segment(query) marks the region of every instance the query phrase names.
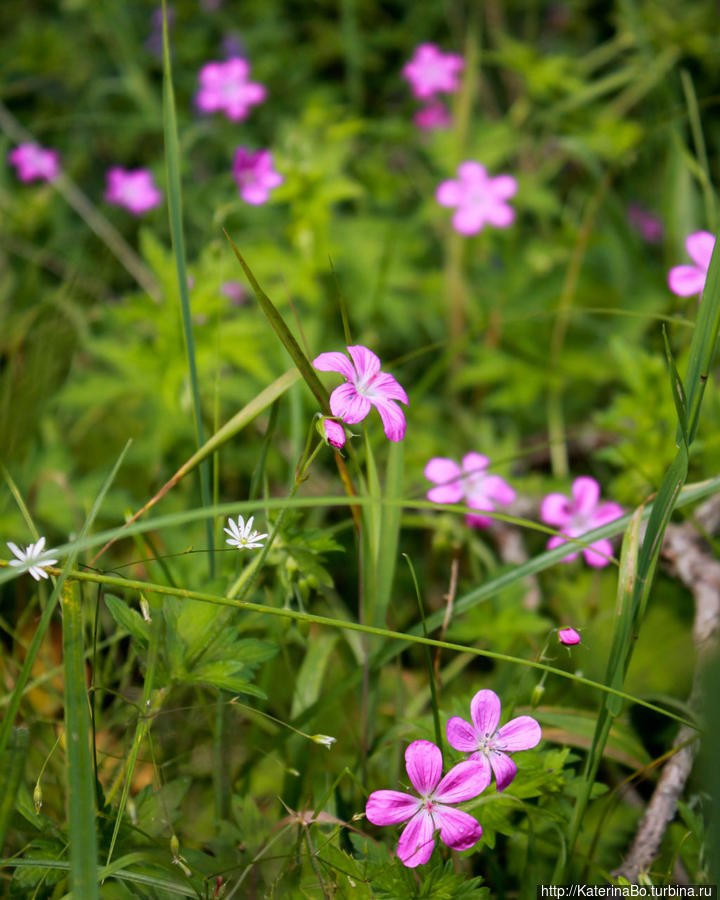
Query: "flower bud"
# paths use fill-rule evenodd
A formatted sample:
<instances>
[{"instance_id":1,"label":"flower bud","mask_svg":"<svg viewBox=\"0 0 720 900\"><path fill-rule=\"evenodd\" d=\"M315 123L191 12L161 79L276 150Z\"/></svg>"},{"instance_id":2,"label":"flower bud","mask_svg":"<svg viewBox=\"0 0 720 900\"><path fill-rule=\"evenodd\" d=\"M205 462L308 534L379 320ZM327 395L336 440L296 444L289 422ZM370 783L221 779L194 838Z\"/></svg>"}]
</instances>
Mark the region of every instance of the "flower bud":
<instances>
[{"instance_id":1,"label":"flower bud","mask_svg":"<svg viewBox=\"0 0 720 900\"><path fill-rule=\"evenodd\" d=\"M174 861L179 857L179 850L180 848L179 841L175 833L173 833L170 839L170 848Z\"/></svg>"},{"instance_id":2,"label":"flower bud","mask_svg":"<svg viewBox=\"0 0 720 900\"><path fill-rule=\"evenodd\" d=\"M144 595L140 594L140 608L142 616L145 622L149 623L153 622L150 613L150 607L148 602Z\"/></svg>"},{"instance_id":3,"label":"flower bud","mask_svg":"<svg viewBox=\"0 0 720 900\"><path fill-rule=\"evenodd\" d=\"M39 780L35 786L33 794L33 802L36 814L39 814L43 805L41 784L40 786Z\"/></svg>"},{"instance_id":4,"label":"flower bud","mask_svg":"<svg viewBox=\"0 0 720 900\"><path fill-rule=\"evenodd\" d=\"M333 744L338 740L331 736L320 734L316 734L311 736L311 740L328 748L331 749Z\"/></svg>"},{"instance_id":5,"label":"flower bud","mask_svg":"<svg viewBox=\"0 0 720 900\"><path fill-rule=\"evenodd\" d=\"M545 691L545 687L542 683L538 683L533 689L531 696L531 704L532 708L536 708L541 701Z\"/></svg>"}]
</instances>

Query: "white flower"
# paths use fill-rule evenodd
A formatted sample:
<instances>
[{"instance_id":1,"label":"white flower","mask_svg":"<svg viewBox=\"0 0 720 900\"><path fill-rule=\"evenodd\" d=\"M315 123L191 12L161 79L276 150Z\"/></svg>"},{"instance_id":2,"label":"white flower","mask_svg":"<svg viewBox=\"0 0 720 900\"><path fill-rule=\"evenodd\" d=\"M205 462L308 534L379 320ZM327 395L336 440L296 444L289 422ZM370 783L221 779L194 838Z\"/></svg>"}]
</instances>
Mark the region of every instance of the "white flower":
<instances>
[{"instance_id":1,"label":"white flower","mask_svg":"<svg viewBox=\"0 0 720 900\"><path fill-rule=\"evenodd\" d=\"M320 734L316 734L311 736L311 740L318 744L322 745L331 750L333 744L338 740L331 736Z\"/></svg>"},{"instance_id":2,"label":"white flower","mask_svg":"<svg viewBox=\"0 0 720 900\"><path fill-rule=\"evenodd\" d=\"M267 533L261 534L257 531L253 531L252 528L254 517L250 516L246 524L243 517L239 516L236 524L231 517L228 521L228 527L223 530L230 536L225 542L240 549L256 549L262 547L262 541L269 536Z\"/></svg>"},{"instance_id":3,"label":"white flower","mask_svg":"<svg viewBox=\"0 0 720 900\"><path fill-rule=\"evenodd\" d=\"M41 537L35 544L30 544L24 551L12 542L7 542L7 546L17 558L9 561L9 565L20 568L24 571L29 571L30 575L37 581L48 578L48 574L43 567L57 564L57 559L48 557L52 550L44 551L45 537Z\"/></svg>"}]
</instances>

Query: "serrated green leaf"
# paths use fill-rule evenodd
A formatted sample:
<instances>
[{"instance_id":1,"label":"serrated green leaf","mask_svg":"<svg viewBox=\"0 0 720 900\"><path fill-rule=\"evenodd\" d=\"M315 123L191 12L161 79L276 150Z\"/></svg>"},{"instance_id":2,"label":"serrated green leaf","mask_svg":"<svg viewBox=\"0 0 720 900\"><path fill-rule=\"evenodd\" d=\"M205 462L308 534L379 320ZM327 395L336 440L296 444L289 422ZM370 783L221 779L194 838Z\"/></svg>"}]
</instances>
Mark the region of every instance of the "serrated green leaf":
<instances>
[{"instance_id":1,"label":"serrated green leaf","mask_svg":"<svg viewBox=\"0 0 720 900\"><path fill-rule=\"evenodd\" d=\"M136 610L130 608L125 601L110 594L104 594L103 598L108 609L116 623L127 632L144 647L148 646L150 633L150 626Z\"/></svg>"}]
</instances>

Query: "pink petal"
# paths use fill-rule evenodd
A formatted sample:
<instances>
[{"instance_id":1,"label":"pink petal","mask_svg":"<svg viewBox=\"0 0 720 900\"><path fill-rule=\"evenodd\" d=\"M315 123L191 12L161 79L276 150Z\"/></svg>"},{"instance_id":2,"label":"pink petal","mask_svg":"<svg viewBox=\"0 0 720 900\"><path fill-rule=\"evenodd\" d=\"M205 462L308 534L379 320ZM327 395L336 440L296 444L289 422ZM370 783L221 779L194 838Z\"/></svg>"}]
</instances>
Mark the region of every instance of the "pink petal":
<instances>
[{"instance_id":1,"label":"pink petal","mask_svg":"<svg viewBox=\"0 0 720 900\"><path fill-rule=\"evenodd\" d=\"M476 797L486 789L491 781L485 766L473 760L466 760L453 767L441 781L433 793L432 800L441 803L459 803Z\"/></svg>"},{"instance_id":2,"label":"pink petal","mask_svg":"<svg viewBox=\"0 0 720 900\"><path fill-rule=\"evenodd\" d=\"M500 504L509 504L515 501L516 495L515 489L499 476L495 475L489 475L484 480L484 489L488 497Z\"/></svg>"},{"instance_id":3,"label":"pink petal","mask_svg":"<svg viewBox=\"0 0 720 900\"><path fill-rule=\"evenodd\" d=\"M582 516L588 516L596 508L600 494L600 484L594 479L587 476L582 476L574 480L572 487L572 494L575 501L575 512Z\"/></svg>"},{"instance_id":4,"label":"pink petal","mask_svg":"<svg viewBox=\"0 0 720 900\"><path fill-rule=\"evenodd\" d=\"M437 785L442 773L442 754L439 748L431 742L424 740L418 740L411 743L405 751L405 757L407 773L413 785L422 796L428 796Z\"/></svg>"},{"instance_id":5,"label":"pink petal","mask_svg":"<svg viewBox=\"0 0 720 900\"><path fill-rule=\"evenodd\" d=\"M473 514L466 514L466 522L469 527L482 529L489 528L492 524L492 518L485 516Z\"/></svg>"},{"instance_id":6,"label":"pink petal","mask_svg":"<svg viewBox=\"0 0 720 900\"><path fill-rule=\"evenodd\" d=\"M427 499L435 503L448 504L458 503L463 499L464 493L460 482L448 485L436 487L429 490L426 495Z\"/></svg>"},{"instance_id":7,"label":"pink petal","mask_svg":"<svg viewBox=\"0 0 720 900\"><path fill-rule=\"evenodd\" d=\"M440 828L440 838L450 848L460 851L469 849L479 840L482 834L482 828L475 818L468 813L446 806L436 806L433 811L435 826Z\"/></svg>"},{"instance_id":8,"label":"pink petal","mask_svg":"<svg viewBox=\"0 0 720 900\"><path fill-rule=\"evenodd\" d=\"M446 180L440 184L436 190L436 200L438 204L444 207L457 207L460 203L463 192L459 182L455 180Z\"/></svg>"},{"instance_id":9,"label":"pink petal","mask_svg":"<svg viewBox=\"0 0 720 900\"><path fill-rule=\"evenodd\" d=\"M436 457L430 459L426 465L424 471L424 475L428 480L437 484L448 485L458 479L461 473L460 467L453 459Z\"/></svg>"},{"instance_id":10,"label":"pink petal","mask_svg":"<svg viewBox=\"0 0 720 900\"><path fill-rule=\"evenodd\" d=\"M537 721L529 716L520 716L511 720L500 729L494 742L494 746L499 750L514 752L533 748L538 744L542 736L541 729Z\"/></svg>"},{"instance_id":11,"label":"pink petal","mask_svg":"<svg viewBox=\"0 0 720 900\"><path fill-rule=\"evenodd\" d=\"M460 164L457 171L460 180L474 186L481 185L486 185L488 181L488 176L485 167L479 163L474 161L467 161Z\"/></svg>"},{"instance_id":12,"label":"pink petal","mask_svg":"<svg viewBox=\"0 0 720 900\"><path fill-rule=\"evenodd\" d=\"M351 356L360 379L368 381L375 375L380 372L381 364L377 355L362 345L354 345L347 348L350 355Z\"/></svg>"},{"instance_id":13,"label":"pink petal","mask_svg":"<svg viewBox=\"0 0 720 900\"><path fill-rule=\"evenodd\" d=\"M462 460L462 466L464 475L469 475L480 474L486 470L489 464L489 458L479 453L472 452L465 455Z\"/></svg>"},{"instance_id":14,"label":"pink petal","mask_svg":"<svg viewBox=\"0 0 720 900\"><path fill-rule=\"evenodd\" d=\"M499 228L505 228L511 226L515 219L515 212L513 208L506 204L501 202L493 205L486 209L486 217L488 222L492 225Z\"/></svg>"},{"instance_id":15,"label":"pink petal","mask_svg":"<svg viewBox=\"0 0 720 900\"><path fill-rule=\"evenodd\" d=\"M401 835L397 849L397 854L405 866L413 868L427 862L432 854L434 847L433 835L435 828L430 814L425 810L420 810L408 823Z\"/></svg>"},{"instance_id":16,"label":"pink petal","mask_svg":"<svg viewBox=\"0 0 720 900\"><path fill-rule=\"evenodd\" d=\"M476 750L478 742L477 736L475 730L472 725L460 717L454 716L449 719L446 725L446 734L449 745L460 752L471 752Z\"/></svg>"},{"instance_id":17,"label":"pink petal","mask_svg":"<svg viewBox=\"0 0 720 900\"><path fill-rule=\"evenodd\" d=\"M569 646L578 644L582 640L580 635L572 626L558 630L558 637L561 643Z\"/></svg>"},{"instance_id":18,"label":"pink petal","mask_svg":"<svg viewBox=\"0 0 720 900\"><path fill-rule=\"evenodd\" d=\"M546 549L551 550L568 542L566 537L560 536L554 536L549 539ZM577 550L570 553L561 560L561 562L566 563L575 560L579 554Z\"/></svg>"},{"instance_id":19,"label":"pink petal","mask_svg":"<svg viewBox=\"0 0 720 900\"><path fill-rule=\"evenodd\" d=\"M390 374L382 372L374 377L367 394L371 402L376 395L385 400L398 400L409 406L409 401L406 393L404 389L394 377Z\"/></svg>"},{"instance_id":20,"label":"pink petal","mask_svg":"<svg viewBox=\"0 0 720 900\"><path fill-rule=\"evenodd\" d=\"M588 548L583 548L582 553L587 564L596 568L601 568L610 564L613 555L611 542L607 539L603 539L590 544Z\"/></svg>"},{"instance_id":21,"label":"pink petal","mask_svg":"<svg viewBox=\"0 0 720 900\"><path fill-rule=\"evenodd\" d=\"M499 751L493 751L490 757L490 761L496 780L496 785L498 792L502 792L513 780L517 771L517 766L509 756Z\"/></svg>"},{"instance_id":22,"label":"pink petal","mask_svg":"<svg viewBox=\"0 0 720 900\"><path fill-rule=\"evenodd\" d=\"M373 403L381 417L383 424L386 436L390 441L397 442L404 440L406 430L406 423L405 416L401 408L392 400L385 401L376 398Z\"/></svg>"},{"instance_id":23,"label":"pink petal","mask_svg":"<svg viewBox=\"0 0 720 900\"><path fill-rule=\"evenodd\" d=\"M592 528L599 528L623 516L624 512L621 506L614 502L610 501L599 505L595 510L591 518L589 523Z\"/></svg>"},{"instance_id":24,"label":"pink petal","mask_svg":"<svg viewBox=\"0 0 720 900\"><path fill-rule=\"evenodd\" d=\"M354 380L356 376L355 370L352 364L345 354L335 351L322 353L313 360L312 364L315 369L319 371L333 371L338 372L345 376L348 380Z\"/></svg>"},{"instance_id":25,"label":"pink petal","mask_svg":"<svg viewBox=\"0 0 720 900\"><path fill-rule=\"evenodd\" d=\"M325 419L323 423L325 434L328 441L332 446L339 449L343 447L346 441L344 428L339 423L331 420Z\"/></svg>"},{"instance_id":26,"label":"pink petal","mask_svg":"<svg viewBox=\"0 0 720 900\"><path fill-rule=\"evenodd\" d=\"M380 826L397 824L410 818L419 810L421 802L418 798L405 793L389 790L382 790L371 793L366 805L366 815L370 822Z\"/></svg>"},{"instance_id":27,"label":"pink petal","mask_svg":"<svg viewBox=\"0 0 720 900\"><path fill-rule=\"evenodd\" d=\"M484 776L487 780L489 786L492 776L492 772L489 760L485 752L483 751L475 751L468 759L483 768Z\"/></svg>"},{"instance_id":28,"label":"pink petal","mask_svg":"<svg viewBox=\"0 0 720 900\"><path fill-rule=\"evenodd\" d=\"M566 496L558 493L551 493L544 498L541 505L540 516L541 520L547 524L562 527L571 519L570 502Z\"/></svg>"},{"instance_id":29,"label":"pink petal","mask_svg":"<svg viewBox=\"0 0 720 900\"><path fill-rule=\"evenodd\" d=\"M355 424L361 421L369 414L371 407L370 401L360 395L353 384L345 383L336 388L330 396L330 407L333 415L343 419L347 424Z\"/></svg>"},{"instance_id":30,"label":"pink petal","mask_svg":"<svg viewBox=\"0 0 720 900\"><path fill-rule=\"evenodd\" d=\"M471 702L471 717L479 737L490 736L494 735L497 729L500 717L501 705L499 698L492 690L485 689L476 693Z\"/></svg>"},{"instance_id":31,"label":"pink petal","mask_svg":"<svg viewBox=\"0 0 720 900\"><path fill-rule=\"evenodd\" d=\"M486 222L485 210L481 207L473 206L465 206L459 208L454 214L452 220L453 227L457 232L466 236L472 236L481 231Z\"/></svg>"},{"instance_id":32,"label":"pink petal","mask_svg":"<svg viewBox=\"0 0 720 900\"><path fill-rule=\"evenodd\" d=\"M490 182L493 195L498 199L506 200L512 197L516 194L518 185L516 179L510 175L500 175L490 179Z\"/></svg>"},{"instance_id":33,"label":"pink petal","mask_svg":"<svg viewBox=\"0 0 720 900\"><path fill-rule=\"evenodd\" d=\"M262 205L267 202L269 196L269 192L267 188L261 185L255 184L250 184L245 186L244 186L240 192L241 196L245 202L251 205Z\"/></svg>"},{"instance_id":34,"label":"pink petal","mask_svg":"<svg viewBox=\"0 0 720 900\"><path fill-rule=\"evenodd\" d=\"M677 295L684 297L702 293L705 283L707 275L706 270L695 266L685 265L681 265L672 268L669 272L667 280L670 290Z\"/></svg>"},{"instance_id":35,"label":"pink petal","mask_svg":"<svg viewBox=\"0 0 720 900\"><path fill-rule=\"evenodd\" d=\"M715 236L707 231L699 231L688 236L685 245L688 254L693 261L702 269L706 272L709 266L715 243Z\"/></svg>"}]
</instances>

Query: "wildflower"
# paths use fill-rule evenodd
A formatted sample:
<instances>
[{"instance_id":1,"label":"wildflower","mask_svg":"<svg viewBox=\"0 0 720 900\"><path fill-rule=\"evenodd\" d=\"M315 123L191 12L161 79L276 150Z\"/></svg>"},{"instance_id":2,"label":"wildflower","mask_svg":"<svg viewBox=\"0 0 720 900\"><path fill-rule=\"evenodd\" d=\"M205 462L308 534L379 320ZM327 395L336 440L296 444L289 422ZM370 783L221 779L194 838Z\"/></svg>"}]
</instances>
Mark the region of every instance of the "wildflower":
<instances>
[{"instance_id":1,"label":"wildflower","mask_svg":"<svg viewBox=\"0 0 720 900\"><path fill-rule=\"evenodd\" d=\"M225 533L231 536L225 542L241 550L246 549L256 549L263 546L262 541L269 536L267 533L260 534L258 531L252 531L254 516L249 517L246 524L243 516L238 516L237 524L231 517L228 521L228 527L224 528Z\"/></svg>"},{"instance_id":2,"label":"wildflower","mask_svg":"<svg viewBox=\"0 0 720 900\"><path fill-rule=\"evenodd\" d=\"M459 85L458 76L464 69L464 59L455 53L444 54L435 44L425 43L416 47L412 58L403 68L403 77L409 82L413 95L419 99L429 99L439 92L450 93L456 91Z\"/></svg>"},{"instance_id":3,"label":"wildflower","mask_svg":"<svg viewBox=\"0 0 720 900\"><path fill-rule=\"evenodd\" d=\"M142 215L162 202L163 194L155 185L152 174L148 169L125 170L119 167L112 167L106 174L106 190L105 197L106 201L112 204L124 207L136 216Z\"/></svg>"},{"instance_id":4,"label":"wildflower","mask_svg":"<svg viewBox=\"0 0 720 900\"><path fill-rule=\"evenodd\" d=\"M432 101L415 112L413 119L416 125L422 130L428 130L441 129L449 127L451 123L451 118L449 112L442 102L438 101Z\"/></svg>"},{"instance_id":5,"label":"wildflower","mask_svg":"<svg viewBox=\"0 0 720 900\"><path fill-rule=\"evenodd\" d=\"M662 240L664 231L662 221L656 216L636 203L630 203L627 208L627 217L631 226L637 230L646 242L653 244L658 243Z\"/></svg>"},{"instance_id":6,"label":"wildflower","mask_svg":"<svg viewBox=\"0 0 720 900\"><path fill-rule=\"evenodd\" d=\"M581 641L581 636L573 627L566 627L558 630L558 637L560 642L569 646L579 644Z\"/></svg>"},{"instance_id":7,"label":"wildflower","mask_svg":"<svg viewBox=\"0 0 720 900\"><path fill-rule=\"evenodd\" d=\"M260 150L253 152L242 146L236 149L233 162L232 171L241 196L245 202L254 205L261 205L267 202L271 190L283 183L285 177L273 169L272 153L268 150Z\"/></svg>"},{"instance_id":8,"label":"wildflower","mask_svg":"<svg viewBox=\"0 0 720 900\"><path fill-rule=\"evenodd\" d=\"M48 573L44 570L44 566L53 566L59 561L55 558L49 558L49 554L55 552L51 550L44 551L46 537L41 537L37 542L28 546L24 551L12 542L7 542L7 546L17 559L9 560L9 565L28 572L36 581L48 578Z\"/></svg>"},{"instance_id":9,"label":"wildflower","mask_svg":"<svg viewBox=\"0 0 720 900\"><path fill-rule=\"evenodd\" d=\"M15 167L17 176L22 182L29 182L34 180L51 181L56 178L60 170L59 154L56 150L43 148L35 143L23 143L11 150L8 156L9 163Z\"/></svg>"},{"instance_id":10,"label":"wildflower","mask_svg":"<svg viewBox=\"0 0 720 900\"><path fill-rule=\"evenodd\" d=\"M394 400L409 404L406 392L392 375L382 372L380 360L372 351L360 345L346 347L353 363L341 352L324 352L313 360L313 366L319 371L336 371L345 376L346 382L335 389L330 396L330 407L333 414L349 424L359 423L369 414L371 406L375 406L381 417L387 438L395 442L403 440L407 428L404 413Z\"/></svg>"},{"instance_id":11,"label":"wildflower","mask_svg":"<svg viewBox=\"0 0 720 900\"><path fill-rule=\"evenodd\" d=\"M546 545L549 550L562 545L569 538L578 538L589 531L607 524L622 516L624 510L614 502L599 503L600 486L594 478L582 476L574 480L572 487L572 499L558 493L551 493L543 499L540 513L542 521L563 530L563 535L553 536ZM596 567L605 567L609 562L608 558L612 553L612 546L608 539L600 539L581 549L587 564ZM579 551L575 550L563 558L562 562L569 562L577 558Z\"/></svg>"},{"instance_id":12,"label":"wildflower","mask_svg":"<svg viewBox=\"0 0 720 900\"><path fill-rule=\"evenodd\" d=\"M670 290L677 295L684 297L701 294L704 288L709 266L715 243L715 236L706 231L699 231L688 236L685 243L686 251L696 265L681 265L674 267L669 271L667 279Z\"/></svg>"},{"instance_id":13,"label":"wildflower","mask_svg":"<svg viewBox=\"0 0 720 900\"><path fill-rule=\"evenodd\" d=\"M489 460L486 456L474 452L465 455L462 460L462 467L451 459L435 457L430 460L425 467L424 473L426 478L439 486L430 489L426 495L429 500L438 503L459 503L465 498L466 505L474 509L492 512L498 504L505 505L515 501L515 490L498 475L487 475ZM472 527L487 528L492 522L490 517L474 514L466 514L466 523Z\"/></svg>"},{"instance_id":14,"label":"wildflower","mask_svg":"<svg viewBox=\"0 0 720 900\"><path fill-rule=\"evenodd\" d=\"M311 736L311 740L318 744L322 745L328 748L328 749L332 749L333 744L338 740L334 737L327 735L320 734L316 734Z\"/></svg>"},{"instance_id":15,"label":"wildflower","mask_svg":"<svg viewBox=\"0 0 720 900\"><path fill-rule=\"evenodd\" d=\"M485 768L472 761L464 761L453 767L441 781L442 755L440 749L429 741L419 740L408 745L405 754L407 774L420 797L392 790L374 791L366 803L366 817L375 825L392 825L407 821L399 840L396 853L406 867L415 867L428 861L434 848L434 833L439 829L441 841L454 850L466 850L473 846L482 835L482 828L473 816L449 806L478 796L490 784L490 777Z\"/></svg>"},{"instance_id":16,"label":"wildflower","mask_svg":"<svg viewBox=\"0 0 720 900\"><path fill-rule=\"evenodd\" d=\"M489 783L491 769L495 776L497 791L502 792L514 779L518 767L506 753L530 749L537 745L542 736L540 727L536 720L529 716L521 716L513 719L498 730L501 710L500 698L492 690L479 690L471 700L471 711L472 725L460 717L453 717L447 722L446 731L449 744L457 750L470 753L469 759L480 763Z\"/></svg>"},{"instance_id":17,"label":"wildflower","mask_svg":"<svg viewBox=\"0 0 720 900\"><path fill-rule=\"evenodd\" d=\"M244 304L248 298L248 293L244 285L238 281L231 280L222 283L220 289L220 293L231 301L233 306L240 306Z\"/></svg>"},{"instance_id":18,"label":"wildflower","mask_svg":"<svg viewBox=\"0 0 720 900\"><path fill-rule=\"evenodd\" d=\"M452 221L453 227L458 233L468 236L479 233L488 224L500 228L508 228L514 221L516 212L505 202L517 192L517 180L510 175L489 176L484 166L475 161L467 161L460 164L457 171L458 180L445 180L437 187L436 200L441 206L456 208Z\"/></svg>"},{"instance_id":19,"label":"wildflower","mask_svg":"<svg viewBox=\"0 0 720 900\"><path fill-rule=\"evenodd\" d=\"M221 111L232 121L241 121L247 118L251 106L261 103L266 98L267 90L262 84L248 81L250 66L246 59L239 57L233 57L224 62L211 62L202 67L199 74L200 88L195 98L198 108L205 113L211 113Z\"/></svg>"},{"instance_id":20,"label":"wildflower","mask_svg":"<svg viewBox=\"0 0 720 900\"><path fill-rule=\"evenodd\" d=\"M346 442L345 431L341 424L330 419L325 418L322 423L325 438L329 444L338 449L342 448Z\"/></svg>"}]
</instances>

